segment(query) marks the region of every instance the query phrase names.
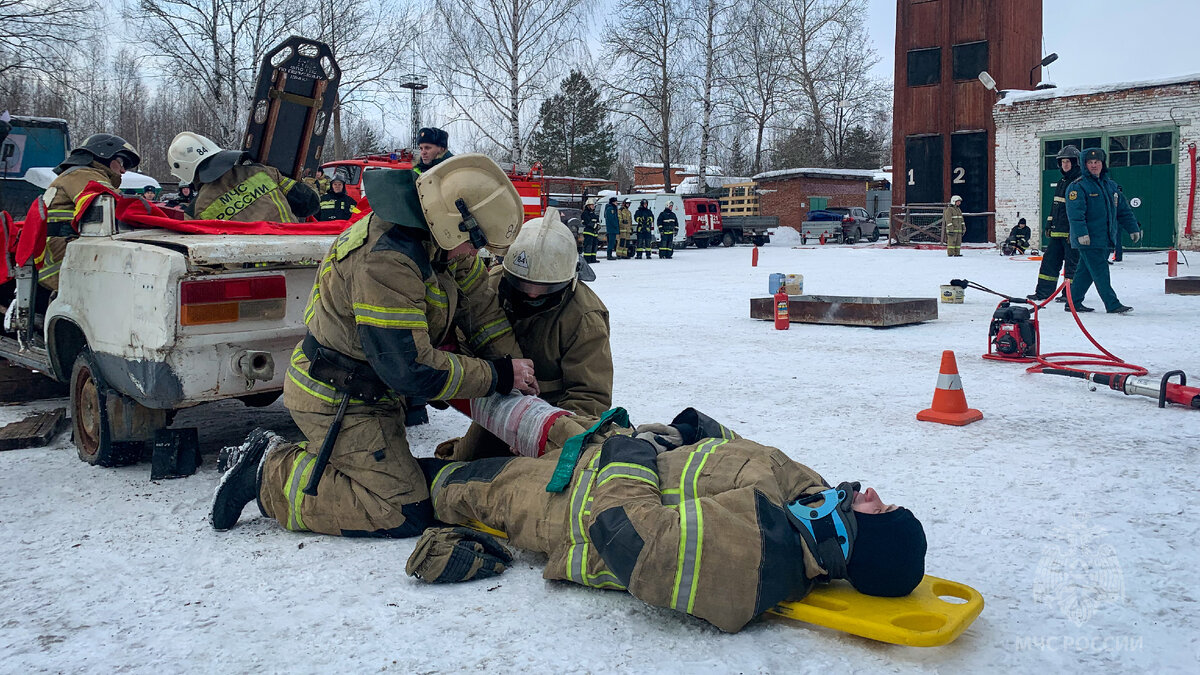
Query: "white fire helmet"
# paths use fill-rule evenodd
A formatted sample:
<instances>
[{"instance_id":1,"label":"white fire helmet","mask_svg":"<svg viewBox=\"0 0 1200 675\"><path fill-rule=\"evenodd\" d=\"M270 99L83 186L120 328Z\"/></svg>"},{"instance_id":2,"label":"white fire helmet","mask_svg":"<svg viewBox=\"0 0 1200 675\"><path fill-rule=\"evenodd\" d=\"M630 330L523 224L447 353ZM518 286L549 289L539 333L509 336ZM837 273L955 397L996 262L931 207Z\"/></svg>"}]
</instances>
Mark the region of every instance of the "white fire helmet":
<instances>
[{"instance_id":1,"label":"white fire helmet","mask_svg":"<svg viewBox=\"0 0 1200 675\"><path fill-rule=\"evenodd\" d=\"M504 271L520 281L552 287L562 287L575 280L578 268L578 256L576 239L569 228L563 224L557 209L549 207L542 218L531 219L522 226L503 261Z\"/></svg>"},{"instance_id":2,"label":"white fire helmet","mask_svg":"<svg viewBox=\"0 0 1200 675\"><path fill-rule=\"evenodd\" d=\"M491 253L503 255L522 227L524 210L521 198L512 182L494 161L482 154L462 154L445 160L420 175L416 182L417 191L425 218L435 242L440 248L449 251L472 239L472 232L456 203L460 198L477 225L476 239L481 235L487 242L477 244L476 249L486 245Z\"/></svg>"},{"instance_id":3,"label":"white fire helmet","mask_svg":"<svg viewBox=\"0 0 1200 675\"><path fill-rule=\"evenodd\" d=\"M169 146L167 158L171 173L185 183L193 183L198 165L203 161L214 156L222 150L218 145L209 139L196 133L185 131L176 135Z\"/></svg>"},{"instance_id":4,"label":"white fire helmet","mask_svg":"<svg viewBox=\"0 0 1200 675\"><path fill-rule=\"evenodd\" d=\"M951 198L950 203L953 204L961 203L963 201L962 200L961 196L955 195L954 194Z\"/></svg>"}]
</instances>

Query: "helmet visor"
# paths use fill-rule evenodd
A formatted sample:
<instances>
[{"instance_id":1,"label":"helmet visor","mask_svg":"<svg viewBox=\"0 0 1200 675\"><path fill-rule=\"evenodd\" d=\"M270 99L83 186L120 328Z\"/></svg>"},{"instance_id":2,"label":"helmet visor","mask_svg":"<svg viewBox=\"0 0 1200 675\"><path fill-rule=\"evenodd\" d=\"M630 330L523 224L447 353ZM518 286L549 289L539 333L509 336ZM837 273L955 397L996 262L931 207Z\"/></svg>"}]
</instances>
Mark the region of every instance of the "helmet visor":
<instances>
[{"instance_id":1,"label":"helmet visor","mask_svg":"<svg viewBox=\"0 0 1200 675\"><path fill-rule=\"evenodd\" d=\"M571 284L573 280L570 280L558 283L546 283L534 282L522 279L506 272L505 276L510 286L521 293L531 298L536 298L553 294L564 289Z\"/></svg>"}]
</instances>

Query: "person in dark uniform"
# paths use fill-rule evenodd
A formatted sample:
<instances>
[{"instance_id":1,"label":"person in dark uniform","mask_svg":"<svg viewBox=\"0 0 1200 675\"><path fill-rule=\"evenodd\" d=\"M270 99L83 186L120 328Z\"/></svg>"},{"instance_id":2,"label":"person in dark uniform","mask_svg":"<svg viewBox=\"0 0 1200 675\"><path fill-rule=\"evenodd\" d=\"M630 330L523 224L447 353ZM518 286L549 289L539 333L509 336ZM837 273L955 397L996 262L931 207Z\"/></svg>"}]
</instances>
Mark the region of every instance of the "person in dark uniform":
<instances>
[{"instance_id":1,"label":"person in dark uniform","mask_svg":"<svg viewBox=\"0 0 1200 675\"><path fill-rule=\"evenodd\" d=\"M668 259L673 257L673 239L678 231L678 218L673 209L673 202L669 202L665 208L658 217L657 222L660 238L660 242L659 255L660 259Z\"/></svg>"},{"instance_id":2,"label":"person in dark uniform","mask_svg":"<svg viewBox=\"0 0 1200 675\"><path fill-rule=\"evenodd\" d=\"M636 258L641 259L644 252L647 259L651 259L653 227L655 221L653 213L648 207L648 200L641 200L638 209L634 215L634 225L636 236Z\"/></svg>"},{"instance_id":3,"label":"person in dark uniform","mask_svg":"<svg viewBox=\"0 0 1200 675\"><path fill-rule=\"evenodd\" d=\"M593 197L587 201L581 215L583 243L583 259L590 264L597 263L598 230L599 217L595 210L596 201Z\"/></svg>"},{"instance_id":4,"label":"person in dark uniform","mask_svg":"<svg viewBox=\"0 0 1200 675\"><path fill-rule=\"evenodd\" d=\"M448 150L448 132L442 129L433 127L419 129L418 136L418 162L413 166L413 170L418 176L439 163L453 156Z\"/></svg>"},{"instance_id":5,"label":"person in dark uniform","mask_svg":"<svg viewBox=\"0 0 1200 675\"><path fill-rule=\"evenodd\" d=\"M321 210L318 217L319 221L342 220L348 220L359 211L356 207L356 201L345 192L345 176L339 173L331 180L328 192L323 195L321 201Z\"/></svg>"},{"instance_id":6,"label":"person in dark uniform","mask_svg":"<svg viewBox=\"0 0 1200 675\"><path fill-rule=\"evenodd\" d=\"M1049 235L1049 244L1044 252L1038 275L1037 285L1034 293L1027 296L1029 300L1040 301L1049 298L1058 285L1058 276L1061 269L1067 282L1074 278L1079 255L1078 250L1071 246L1069 240L1069 224L1066 212L1066 197L1067 187L1081 175L1081 166L1079 162L1079 149L1072 145L1066 145L1056 155L1062 175L1056 184L1051 210L1046 220L1046 225ZM1059 302L1066 302L1065 293L1058 297Z\"/></svg>"},{"instance_id":7,"label":"person in dark uniform","mask_svg":"<svg viewBox=\"0 0 1200 675\"><path fill-rule=\"evenodd\" d=\"M1002 245L1002 250L1005 255L1024 255L1029 246L1029 242L1031 235L1031 231L1025 218L1020 218L1017 225L1013 227L1008 236Z\"/></svg>"}]
</instances>

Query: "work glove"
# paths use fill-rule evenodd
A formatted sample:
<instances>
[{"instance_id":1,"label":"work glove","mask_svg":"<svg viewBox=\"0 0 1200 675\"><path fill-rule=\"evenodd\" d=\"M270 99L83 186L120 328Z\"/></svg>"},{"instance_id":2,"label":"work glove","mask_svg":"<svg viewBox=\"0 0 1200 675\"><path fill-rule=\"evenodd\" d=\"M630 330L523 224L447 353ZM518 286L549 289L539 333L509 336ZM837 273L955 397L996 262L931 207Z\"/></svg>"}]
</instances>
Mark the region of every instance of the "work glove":
<instances>
[{"instance_id":1,"label":"work glove","mask_svg":"<svg viewBox=\"0 0 1200 675\"><path fill-rule=\"evenodd\" d=\"M414 551L407 562L406 573L429 583L448 583L495 576L501 574L512 561L512 554L491 535L462 527L427 528L418 541Z\"/></svg>"},{"instance_id":2,"label":"work glove","mask_svg":"<svg viewBox=\"0 0 1200 675\"><path fill-rule=\"evenodd\" d=\"M1089 246L1091 242L1090 235L1085 234L1077 238L1078 243L1083 246Z\"/></svg>"},{"instance_id":3,"label":"work glove","mask_svg":"<svg viewBox=\"0 0 1200 675\"><path fill-rule=\"evenodd\" d=\"M1133 232L1130 236L1133 243L1138 243L1142 237L1142 233L1139 229L1139 231Z\"/></svg>"},{"instance_id":4,"label":"work glove","mask_svg":"<svg viewBox=\"0 0 1200 675\"><path fill-rule=\"evenodd\" d=\"M680 430L673 426L659 423L648 423L635 427L635 438L647 441L653 445L658 453L675 449L683 445L683 438Z\"/></svg>"}]
</instances>

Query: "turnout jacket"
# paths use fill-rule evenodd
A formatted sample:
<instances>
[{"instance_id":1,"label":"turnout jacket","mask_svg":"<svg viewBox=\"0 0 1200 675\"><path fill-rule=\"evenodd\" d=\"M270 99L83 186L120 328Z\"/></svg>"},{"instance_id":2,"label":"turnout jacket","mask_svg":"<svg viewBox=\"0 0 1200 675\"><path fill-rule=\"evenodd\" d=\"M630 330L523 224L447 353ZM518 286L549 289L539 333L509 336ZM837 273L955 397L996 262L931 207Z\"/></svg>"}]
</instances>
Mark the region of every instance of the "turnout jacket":
<instances>
[{"instance_id":1,"label":"turnout jacket","mask_svg":"<svg viewBox=\"0 0 1200 675\"><path fill-rule=\"evenodd\" d=\"M1097 178L1086 171L1068 186L1066 208L1070 231L1070 243L1073 248L1107 250L1114 248L1119 236L1118 228L1131 234L1140 231L1136 218L1118 184L1109 177L1106 164ZM1078 238L1084 235L1090 235L1090 243L1086 246L1079 243Z\"/></svg>"},{"instance_id":2,"label":"turnout jacket","mask_svg":"<svg viewBox=\"0 0 1200 675\"><path fill-rule=\"evenodd\" d=\"M657 219L657 223L660 234L665 235L675 235L678 231L678 217L672 210L664 209L659 215Z\"/></svg>"},{"instance_id":3,"label":"turnout jacket","mask_svg":"<svg viewBox=\"0 0 1200 675\"><path fill-rule=\"evenodd\" d=\"M649 208L643 207L639 207L635 213L633 219L636 231L640 235L648 235L652 234L655 220L653 213Z\"/></svg>"},{"instance_id":4,"label":"turnout jacket","mask_svg":"<svg viewBox=\"0 0 1200 675\"><path fill-rule=\"evenodd\" d=\"M1072 170L1064 174L1057 183L1049 216L1047 218L1047 227L1050 237L1057 238L1067 238L1069 234L1069 222L1066 210L1066 196L1069 185L1079 178L1081 173L1079 162L1072 160Z\"/></svg>"},{"instance_id":5,"label":"turnout jacket","mask_svg":"<svg viewBox=\"0 0 1200 675\"><path fill-rule=\"evenodd\" d=\"M443 400L483 396L499 390L507 392L512 388L511 366L485 359L521 356L508 321L489 288L483 261L474 256L446 264L435 262L438 250L426 232L389 223L374 214L358 221L336 239L319 269L304 317L311 335L323 346L359 361L367 362L398 399ZM285 406L294 411L334 413L341 394L308 376L308 359L297 345L287 376L295 387L285 390ZM485 358L470 357L437 348L453 342L454 327L460 328L473 352ZM411 219L423 218L414 191Z\"/></svg>"},{"instance_id":6,"label":"turnout jacket","mask_svg":"<svg viewBox=\"0 0 1200 675\"><path fill-rule=\"evenodd\" d=\"M199 185L196 191L196 197L188 207L188 215L199 220L221 220L245 222L263 221L285 223L301 222L318 211L320 203L317 193L306 184L297 182L283 175L273 167L255 163L242 163L234 166L215 181Z\"/></svg>"},{"instance_id":7,"label":"turnout jacket","mask_svg":"<svg viewBox=\"0 0 1200 675\"><path fill-rule=\"evenodd\" d=\"M621 238L632 238L633 234L633 216L628 208L623 207L618 211L619 231Z\"/></svg>"},{"instance_id":8,"label":"turnout jacket","mask_svg":"<svg viewBox=\"0 0 1200 675\"><path fill-rule=\"evenodd\" d=\"M77 236L72 224L75 207L75 201L88 182L94 181L115 190L119 188L121 183L121 176L101 162L93 161L89 165L69 167L53 180L42 197L47 207L47 236L52 237L68 237L73 238Z\"/></svg>"},{"instance_id":9,"label":"turnout jacket","mask_svg":"<svg viewBox=\"0 0 1200 675\"><path fill-rule=\"evenodd\" d=\"M357 202L344 192L336 193L330 191L325 193L321 199L318 220L322 221L337 220L347 220L358 211L356 207Z\"/></svg>"},{"instance_id":10,"label":"turnout jacket","mask_svg":"<svg viewBox=\"0 0 1200 675\"><path fill-rule=\"evenodd\" d=\"M595 210L585 208L581 213L582 232L585 236L589 235L594 237L598 236L598 229L599 217Z\"/></svg>"},{"instance_id":11,"label":"turnout jacket","mask_svg":"<svg viewBox=\"0 0 1200 675\"><path fill-rule=\"evenodd\" d=\"M689 408L675 419L691 416L706 419L684 438L684 446L656 455L653 446L611 423L587 435L565 491L552 493L545 489L561 459L561 437L583 430L584 418L566 417L554 422L549 439L557 448L538 458L496 458L447 464L429 476L436 518L446 523L463 524L473 520L506 533L515 546L549 555L543 576L598 588L625 590L649 604L688 613L732 633L782 600L802 598L826 571L820 567L789 520L786 503L828 489L823 477L777 450L742 438Z\"/></svg>"},{"instance_id":12,"label":"turnout jacket","mask_svg":"<svg viewBox=\"0 0 1200 675\"><path fill-rule=\"evenodd\" d=\"M521 319L510 318L516 338L524 357L533 360L541 398L553 405L576 414L598 417L612 406L613 366L610 344L609 312L596 293L582 282L577 282L575 288L567 293L558 306ZM503 268L498 266L492 270L488 281L494 293L503 277Z\"/></svg>"},{"instance_id":13,"label":"turnout jacket","mask_svg":"<svg viewBox=\"0 0 1200 675\"><path fill-rule=\"evenodd\" d=\"M943 218L947 234L961 234L965 232L965 223L961 208L953 205L948 205L943 212Z\"/></svg>"}]
</instances>

